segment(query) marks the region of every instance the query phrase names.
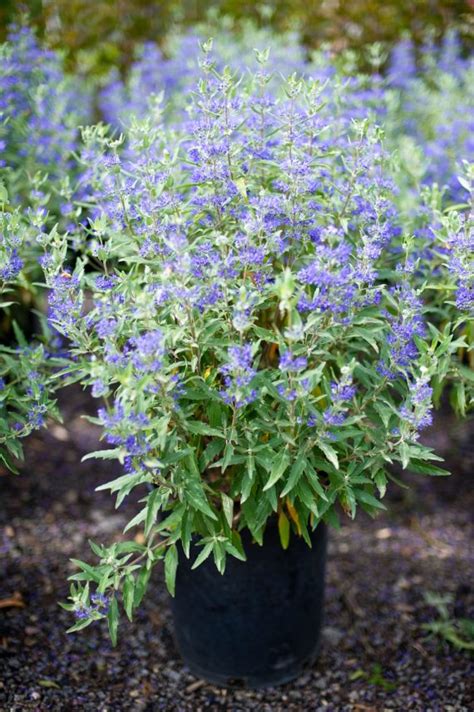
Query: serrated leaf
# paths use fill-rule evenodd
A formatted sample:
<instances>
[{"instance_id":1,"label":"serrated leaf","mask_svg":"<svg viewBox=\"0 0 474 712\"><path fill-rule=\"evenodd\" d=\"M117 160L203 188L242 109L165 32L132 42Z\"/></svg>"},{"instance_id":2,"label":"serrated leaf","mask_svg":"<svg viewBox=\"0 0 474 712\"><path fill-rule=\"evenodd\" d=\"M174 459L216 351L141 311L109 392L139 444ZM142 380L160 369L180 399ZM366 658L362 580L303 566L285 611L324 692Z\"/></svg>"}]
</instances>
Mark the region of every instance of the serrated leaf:
<instances>
[{"instance_id":1,"label":"serrated leaf","mask_svg":"<svg viewBox=\"0 0 474 712\"><path fill-rule=\"evenodd\" d=\"M385 510L387 508L382 503L371 494L365 490L361 489L353 489L353 492L357 500L370 506L379 509Z\"/></svg>"},{"instance_id":2,"label":"serrated leaf","mask_svg":"<svg viewBox=\"0 0 474 712\"><path fill-rule=\"evenodd\" d=\"M192 565L192 569L196 568L204 562L209 556L213 550L213 542L209 542L205 544L201 551Z\"/></svg>"},{"instance_id":3,"label":"serrated leaf","mask_svg":"<svg viewBox=\"0 0 474 712\"><path fill-rule=\"evenodd\" d=\"M221 438L225 438L225 435L221 431L202 422L198 421L192 422L186 422L186 429L193 434L197 434Z\"/></svg>"},{"instance_id":4,"label":"serrated leaf","mask_svg":"<svg viewBox=\"0 0 474 712\"><path fill-rule=\"evenodd\" d=\"M122 465L123 463L126 452L123 448L115 448L113 449L105 449L91 452L87 454L81 458L81 463L90 459L117 459Z\"/></svg>"},{"instance_id":5,"label":"serrated leaf","mask_svg":"<svg viewBox=\"0 0 474 712\"><path fill-rule=\"evenodd\" d=\"M431 476L450 476L450 472L442 468L436 466L429 463L417 461L412 459L409 464L408 469L413 472L417 473L424 474Z\"/></svg>"},{"instance_id":6,"label":"serrated leaf","mask_svg":"<svg viewBox=\"0 0 474 712\"><path fill-rule=\"evenodd\" d=\"M333 447L327 443L323 441L318 441L318 446L322 451L328 460L335 468L337 471L339 468L339 463L337 454Z\"/></svg>"},{"instance_id":7,"label":"serrated leaf","mask_svg":"<svg viewBox=\"0 0 474 712\"><path fill-rule=\"evenodd\" d=\"M307 464L306 459L299 457L296 461L292 466L290 470L289 476L286 484L280 495L282 498L286 495L294 488L302 474Z\"/></svg>"},{"instance_id":8,"label":"serrated leaf","mask_svg":"<svg viewBox=\"0 0 474 712\"><path fill-rule=\"evenodd\" d=\"M185 495L188 502L191 507L200 511L207 516L216 521L217 517L211 508L207 500L200 481L193 480L189 480L185 490Z\"/></svg>"},{"instance_id":9,"label":"serrated leaf","mask_svg":"<svg viewBox=\"0 0 474 712\"><path fill-rule=\"evenodd\" d=\"M147 514L147 507L145 507L129 521L123 530L123 533L125 533L132 528L144 522Z\"/></svg>"},{"instance_id":10,"label":"serrated leaf","mask_svg":"<svg viewBox=\"0 0 474 712\"><path fill-rule=\"evenodd\" d=\"M282 450L277 456L272 468L271 473L269 479L265 485L263 491L270 489L283 475L288 467L290 463L290 459L288 454L286 450Z\"/></svg>"}]
</instances>

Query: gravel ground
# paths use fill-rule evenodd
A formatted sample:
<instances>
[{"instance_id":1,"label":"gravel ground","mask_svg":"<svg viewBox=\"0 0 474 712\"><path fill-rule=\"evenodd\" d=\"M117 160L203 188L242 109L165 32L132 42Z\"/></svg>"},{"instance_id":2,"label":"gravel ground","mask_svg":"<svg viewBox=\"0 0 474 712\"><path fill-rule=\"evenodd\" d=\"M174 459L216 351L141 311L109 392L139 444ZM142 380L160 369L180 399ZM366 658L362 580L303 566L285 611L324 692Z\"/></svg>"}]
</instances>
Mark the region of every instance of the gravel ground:
<instances>
[{"instance_id":1,"label":"gravel ground","mask_svg":"<svg viewBox=\"0 0 474 712\"><path fill-rule=\"evenodd\" d=\"M135 508L132 501L116 512L107 493L94 493L94 487L112 474L113 465L88 461L78 465L81 455L97 446L97 430L77 415L81 409L90 405L83 395L73 390L64 405L65 423L31 438L27 444L26 463L20 478L0 473L2 490L0 517L0 710L7 712L55 710L93 712L140 711L259 710L318 710L372 712L388 710L461 711L474 710L474 691L470 686L471 658L441 641L427 637L421 626L436 614L423 600L425 591L454 595L453 616L473 617L474 597L471 517L474 501L471 473L474 459L468 431L456 429L445 417L428 435L441 451L464 436L464 445L450 461L455 473L452 478L405 477L413 488L390 495L389 511L374 521L362 516L331 535L328 566L326 620L321 654L313 669L291 684L261 691L221 690L195 678L183 667L174 647L170 616L161 571L157 571L148 595L134 623L122 623L118 648L110 647L105 626L99 624L71 637L64 632L72 620L56 603L67 595L66 577L71 570L69 557L89 557L88 538L111 542Z\"/></svg>"}]
</instances>

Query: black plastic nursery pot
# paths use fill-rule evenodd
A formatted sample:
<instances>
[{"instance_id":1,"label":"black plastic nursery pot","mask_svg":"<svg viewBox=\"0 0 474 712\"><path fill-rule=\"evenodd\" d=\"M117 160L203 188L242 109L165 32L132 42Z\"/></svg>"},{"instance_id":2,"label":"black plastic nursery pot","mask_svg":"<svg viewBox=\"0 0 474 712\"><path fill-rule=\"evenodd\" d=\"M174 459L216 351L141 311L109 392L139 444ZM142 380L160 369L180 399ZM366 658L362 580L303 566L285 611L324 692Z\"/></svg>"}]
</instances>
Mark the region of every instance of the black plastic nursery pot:
<instances>
[{"instance_id":1,"label":"black plastic nursery pot","mask_svg":"<svg viewBox=\"0 0 474 712\"><path fill-rule=\"evenodd\" d=\"M181 550L176 582L176 594L171 603L174 620L176 641L184 662L195 675L218 685L256 688L282 684L298 676L315 661L318 652L323 613L327 532L323 523L311 534L312 549L300 537L292 536L287 550L282 549L276 527L267 527L263 547L253 542L249 531L241 532L247 560L242 562L229 555L224 575L218 572L211 557L194 570L190 569L201 547L193 547L189 561Z\"/></svg>"}]
</instances>

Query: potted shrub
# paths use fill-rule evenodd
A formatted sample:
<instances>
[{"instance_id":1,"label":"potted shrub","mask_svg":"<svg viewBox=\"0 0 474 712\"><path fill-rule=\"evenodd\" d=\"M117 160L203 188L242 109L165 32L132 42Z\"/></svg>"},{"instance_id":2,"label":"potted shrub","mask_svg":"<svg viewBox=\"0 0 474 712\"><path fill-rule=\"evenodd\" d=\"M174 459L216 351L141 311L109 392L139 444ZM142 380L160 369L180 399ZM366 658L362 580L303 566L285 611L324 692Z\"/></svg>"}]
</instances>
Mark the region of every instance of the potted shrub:
<instances>
[{"instance_id":1,"label":"potted shrub","mask_svg":"<svg viewBox=\"0 0 474 712\"><path fill-rule=\"evenodd\" d=\"M44 241L51 324L70 341L70 358L63 361L62 376L91 387L93 395L104 400L97 418L109 448L88 456L119 460L126 473L101 487L117 495L117 507L134 490L141 492L141 507L125 529L143 528L144 543L121 540L109 546L92 543L97 564L79 562L66 608L76 613L75 632L106 616L112 640L116 640L120 606L131 620L146 591L154 565L163 560L167 586L174 599L176 636L185 660L194 672L218 683L273 684L291 679L315 658L322 613L326 524L338 526L340 512L354 517L359 508L376 515L396 462L423 474L446 474L431 462L440 459L418 441L418 432L430 422L431 386L440 355L456 348L449 334L426 337L421 296L410 284L411 271L401 254L397 270L388 270L391 242L400 235L380 132L366 121L353 123L337 134L320 118L319 85L292 77L270 93L261 53L262 70L244 80L214 69L206 45L201 79L190 100L189 117L170 127L158 124L156 115L134 123L126 137L110 138L103 126L86 129L83 160L87 165L88 220L60 240L56 231ZM71 272L62 262L69 243L85 247Z\"/></svg>"}]
</instances>

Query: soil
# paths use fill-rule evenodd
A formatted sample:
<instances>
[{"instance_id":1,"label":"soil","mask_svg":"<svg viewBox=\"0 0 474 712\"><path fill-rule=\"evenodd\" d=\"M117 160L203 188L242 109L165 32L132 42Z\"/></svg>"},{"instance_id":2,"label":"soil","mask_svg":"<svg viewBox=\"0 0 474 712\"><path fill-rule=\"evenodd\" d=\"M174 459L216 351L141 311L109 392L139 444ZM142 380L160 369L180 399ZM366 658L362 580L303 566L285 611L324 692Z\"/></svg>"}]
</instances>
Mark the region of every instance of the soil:
<instances>
[{"instance_id":1,"label":"soil","mask_svg":"<svg viewBox=\"0 0 474 712\"><path fill-rule=\"evenodd\" d=\"M64 633L72 618L56 603L68 596L67 576L74 570L69 557L90 559L89 539L110 542L119 537L123 526L137 508L133 499L117 510L107 492L94 493L94 488L119 472L111 462L79 461L86 452L97 449L98 430L79 416L84 412L93 413L93 404L79 391L72 388L63 402L64 425L54 425L28 439L21 476L0 473L0 708L4 712L80 710L86 712L228 710L234 712L258 710L381 712L387 710L441 712L474 710L472 657L441 639L428 636L422 625L438 615L425 601L424 593L452 594L451 616L474 618L472 513L474 509L473 466L474 424L456 424L449 413L439 417L427 436L440 453L446 453L453 475L448 478L402 475L411 489L392 491L387 499L388 509L374 521L361 514L355 521L345 521L340 531L331 533L328 562L326 615L321 654L314 667L297 680L285 686L258 691L219 689L193 677L184 667L174 647L168 602L161 571L157 569L145 601L133 623L121 622L118 647L112 649L105 624L99 623L73 636Z\"/></svg>"}]
</instances>

